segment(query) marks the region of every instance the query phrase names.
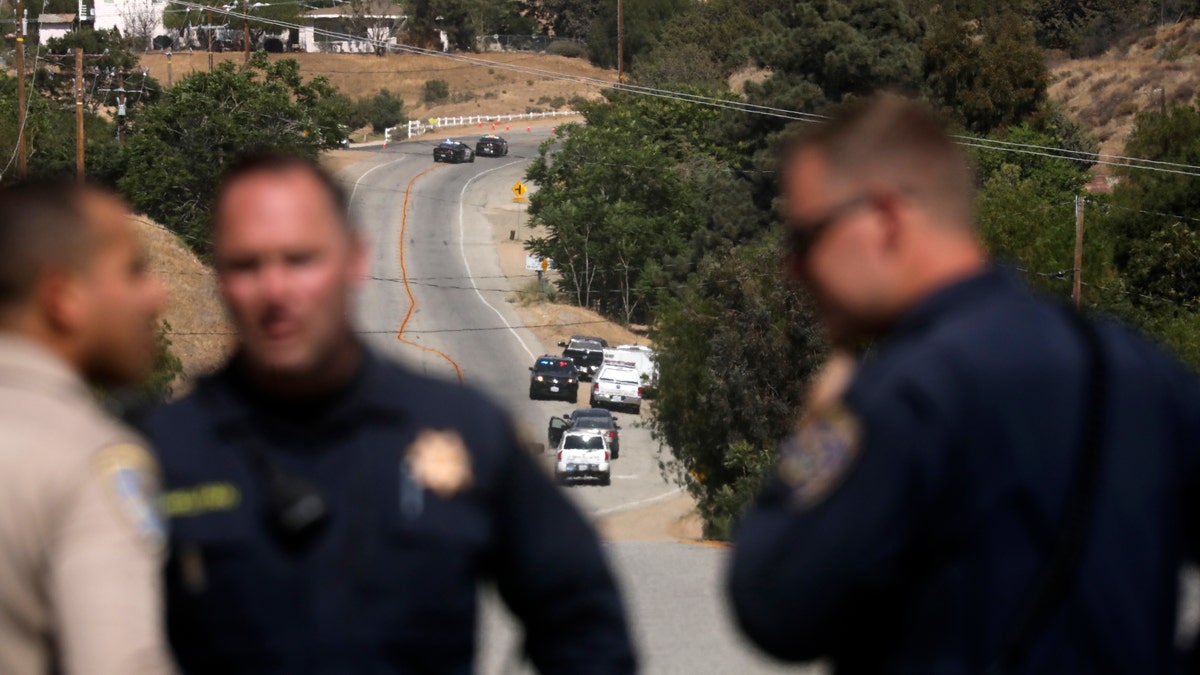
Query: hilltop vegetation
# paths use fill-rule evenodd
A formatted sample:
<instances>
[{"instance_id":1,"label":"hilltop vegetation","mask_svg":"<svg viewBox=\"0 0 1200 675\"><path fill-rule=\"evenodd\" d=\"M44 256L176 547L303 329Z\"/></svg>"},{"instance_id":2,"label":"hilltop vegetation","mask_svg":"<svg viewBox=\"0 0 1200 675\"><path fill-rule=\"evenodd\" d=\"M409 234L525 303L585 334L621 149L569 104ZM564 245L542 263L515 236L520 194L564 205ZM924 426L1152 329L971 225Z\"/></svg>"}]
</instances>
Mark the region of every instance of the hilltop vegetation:
<instances>
[{"instance_id":1,"label":"hilltop vegetation","mask_svg":"<svg viewBox=\"0 0 1200 675\"><path fill-rule=\"evenodd\" d=\"M530 214L549 234L530 243L531 250L554 258L563 272L560 291L619 320L649 323L660 350L661 387L653 423L656 434L674 453L662 463L696 497L711 536L722 536L773 463L774 447L796 418L807 380L826 350L803 297L781 279L772 149L790 130L786 119L661 98L610 93L604 102L585 106L587 124L560 129L559 140L546 145L528 175L543 186L531 201ZM1087 4L1033 2L995 7L990 3L962 3L956 8L913 0L839 0L782 3L764 0L711 0L690 3L660 24L658 38L628 57L633 83L817 115L850 98L886 87L922 97L941 110L958 134L1019 144L1033 153L973 149L978 170L980 228L991 253L1023 270L1032 286L1067 297L1073 266L1075 199L1090 179L1089 164L1036 148L1096 153L1098 139L1049 97L1048 49L1085 53L1116 39L1141 16L1135 3ZM1118 315L1150 332L1200 366L1194 262L1200 243L1191 217L1199 191L1191 176L1118 168L1122 182L1113 196L1087 196L1083 299L1092 309ZM1200 158L1200 116L1188 100L1138 114L1128 152L1148 159L1193 164ZM734 93L731 78L745 83Z\"/></svg>"}]
</instances>

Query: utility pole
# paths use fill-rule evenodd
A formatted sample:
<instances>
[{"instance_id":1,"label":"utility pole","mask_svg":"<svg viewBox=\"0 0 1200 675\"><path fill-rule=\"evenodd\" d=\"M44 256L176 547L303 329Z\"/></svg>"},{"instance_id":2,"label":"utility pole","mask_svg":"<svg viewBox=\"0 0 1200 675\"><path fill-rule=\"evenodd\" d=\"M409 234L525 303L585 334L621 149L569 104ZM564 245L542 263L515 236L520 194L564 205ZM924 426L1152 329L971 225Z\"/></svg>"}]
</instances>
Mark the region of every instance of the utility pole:
<instances>
[{"instance_id":1,"label":"utility pole","mask_svg":"<svg viewBox=\"0 0 1200 675\"><path fill-rule=\"evenodd\" d=\"M124 131L126 112L126 92L124 88L124 72L119 70L118 75L117 102L118 106L117 117L117 136L119 145L124 145Z\"/></svg>"},{"instance_id":2,"label":"utility pole","mask_svg":"<svg viewBox=\"0 0 1200 675\"><path fill-rule=\"evenodd\" d=\"M1084 197L1080 195L1075 197L1076 223L1076 233L1074 263L1073 291L1072 298L1077 309L1081 303L1081 291L1082 253L1084 230Z\"/></svg>"},{"instance_id":3,"label":"utility pole","mask_svg":"<svg viewBox=\"0 0 1200 675\"><path fill-rule=\"evenodd\" d=\"M618 88L621 88L623 81L623 57L624 23L623 0L617 0L617 82Z\"/></svg>"},{"instance_id":4,"label":"utility pole","mask_svg":"<svg viewBox=\"0 0 1200 675\"><path fill-rule=\"evenodd\" d=\"M78 180L82 182L85 178L85 142L83 86L83 50L80 46L75 51L75 85L77 140L76 147L76 168Z\"/></svg>"},{"instance_id":5,"label":"utility pole","mask_svg":"<svg viewBox=\"0 0 1200 675\"><path fill-rule=\"evenodd\" d=\"M247 64L250 59L250 38L249 15L249 4L248 0L243 0L244 28L244 33L243 37L244 45L244 60Z\"/></svg>"},{"instance_id":6,"label":"utility pole","mask_svg":"<svg viewBox=\"0 0 1200 675\"><path fill-rule=\"evenodd\" d=\"M207 11L208 55L208 69L211 74L214 70L213 55L213 34L214 30L212 24L211 9Z\"/></svg>"},{"instance_id":7,"label":"utility pole","mask_svg":"<svg viewBox=\"0 0 1200 675\"><path fill-rule=\"evenodd\" d=\"M16 53L17 84L18 140L17 172L19 177L25 177L27 173L26 108L24 45L24 28L25 20L22 0L16 0L15 7L16 29L16 40L17 44Z\"/></svg>"},{"instance_id":8,"label":"utility pole","mask_svg":"<svg viewBox=\"0 0 1200 675\"><path fill-rule=\"evenodd\" d=\"M172 85L172 52L169 48L166 52L167 83L169 89Z\"/></svg>"}]
</instances>

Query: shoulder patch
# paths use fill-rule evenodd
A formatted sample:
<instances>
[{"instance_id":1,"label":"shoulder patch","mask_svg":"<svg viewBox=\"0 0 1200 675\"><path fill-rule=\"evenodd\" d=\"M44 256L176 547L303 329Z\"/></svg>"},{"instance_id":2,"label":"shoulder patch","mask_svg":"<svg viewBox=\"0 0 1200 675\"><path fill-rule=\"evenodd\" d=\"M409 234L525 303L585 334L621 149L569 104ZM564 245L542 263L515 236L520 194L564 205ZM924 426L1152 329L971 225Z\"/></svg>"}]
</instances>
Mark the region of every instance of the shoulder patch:
<instances>
[{"instance_id":1,"label":"shoulder patch","mask_svg":"<svg viewBox=\"0 0 1200 675\"><path fill-rule=\"evenodd\" d=\"M437 431L428 429L422 431L408 449L406 455L406 460L416 481L426 489L443 498L447 498L470 487L473 482L473 475L470 454L462 437L455 431Z\"/></svg>"},{"instance_id":2,"label":"shoulder patch","mask_svg":"<svg viewBox=\"0 0 1200 675\"><path fill-rule=\"evenodd\" d=\"M860 452L861 430L857 417L842 404L834 404L801 423L794 434L782 444L778 468L779 477L790 490L793 505L798 509L806 510L824 501L842 482L855 463Z\"/></svg>"},{"instance_id":3,"label":"shoulder patch","mask_svg":"<svg viewBox=\"0 0 1200 675\"><path fill-rule=\"evenodd\" d=\"M148 451L140 445L126 443L106 447L95 455L95 469L100 475L103 487L112 498L113 505L130 524L141 539L155 548L162 547L167 539L160 496L160 478L157 464Z\"/></svg>"}]
</instances>

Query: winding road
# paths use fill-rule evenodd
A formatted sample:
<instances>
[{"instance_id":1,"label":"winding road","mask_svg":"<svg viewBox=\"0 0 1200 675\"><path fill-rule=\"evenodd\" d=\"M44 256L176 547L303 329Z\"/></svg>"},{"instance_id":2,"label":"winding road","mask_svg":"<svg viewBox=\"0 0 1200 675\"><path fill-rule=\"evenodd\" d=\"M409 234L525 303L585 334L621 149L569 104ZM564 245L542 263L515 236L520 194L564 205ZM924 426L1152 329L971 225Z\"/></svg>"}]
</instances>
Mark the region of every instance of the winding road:
<instances>
[{"instance_id":1,"label":"winding road","mask_svg":"<svg viewBox=\"0 0 1200 675\"><path fill-rule=\"evenodd\" d=\"M490 215L512 206L510 186L523 178L527 164L550 129L506 131L511 153L504 158L479 158L471 164L448 165L432 163L433 136L361 151L368 156L338 174L352 195L352 214L370 244L370 272L355 306L355 322L371 346L421 372L462 381L483 390L507 408L526 437L544 443L548 418L571 411L571 404L528 400L528 367L545 349L508 302L517 282L502 274ZM718 547L672 541L608 541L605 547L625 592L644 673L818 673L822 670L789 668L772 663L745 645L733 631L720 583L729 552ZM612 485L564 488L577 505L593 518L640 509L676 495L679 490L661 477L655 454L657 445L633 415L618 413L622 428L622 454L614 463ZM485 594L478 671L485 675L531 672L517 660L517 628L494 597ZM477 133L458 136L473 145Z\"/></svg>"}]
</instances>

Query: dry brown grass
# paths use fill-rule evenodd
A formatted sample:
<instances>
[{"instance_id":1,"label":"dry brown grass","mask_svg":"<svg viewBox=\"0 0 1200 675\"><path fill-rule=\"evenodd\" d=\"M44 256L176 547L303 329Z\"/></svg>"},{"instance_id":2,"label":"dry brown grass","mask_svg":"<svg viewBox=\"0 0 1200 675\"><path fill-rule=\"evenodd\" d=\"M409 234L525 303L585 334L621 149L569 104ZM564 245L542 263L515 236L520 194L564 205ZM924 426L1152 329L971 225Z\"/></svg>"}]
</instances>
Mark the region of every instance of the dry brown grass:
<instances>
[{"instance_id":1,"label":"dry brown grass","mask_svg":"<svg viewBox=\"0 0 1200 675\"><path fill-rule=\"evenodd\" d=\"M1121 154L1137 113L1144 110L1157 108L1164 102L1192 103L1200 81L1200 21L1189 20L1163 29L1152 35L1136 36L1126 40L1101 57L1060 61L1052 65L1052 83L1049 88L1050 96L1069 114L1085 123L1101 142L1101 153ZM1155 60L1164 48L1168 48L1175 61Z\"/></svg>"},{"instance_id":2,"label":"dry brown grass","mask_svg":"<svg viewBox=\"0 0 1200 675\"><path fill-rule=\"evenodd\" d=\"M171 326L172 351L181 359L185 376L189 379L213 370L228 356L234 344L230 324L218 297L215 279L208 268L167 229L145 218L137 218L138 227L148 249L152 268L164 281L169 291L169 304L164 317ZM187 387L185 382L175 386L177 391Z\"/></svg>"},{"instance_id":3,"label":"dry brown grass","mask_svg":"<svg viewBox=\"0 0 1200 675\"><path fill-rule=\"evenodd\" d=\"M568 102L573 96L596 97L599 91L594 87L573 82L532 76L496 67L460 63L439 57L396 54L384 56L349 54L298 54L271 55L271 59L292 58L298 62L304 77L325 76L344 93L354 98L372 95L385 87L402 98L411 117L422 118L455 115L523 113L530 107L550 108L544 103L538 106L537 101L560 98ZM499 53L478 56L492 61L572 75L615 81L615 72L594 67L587 60L532 53ZM207 71L207 52L176 52L172 58L172 81L177 82L192 71ZM420 101L424 83L435 78L449 82L450 101L434 106L426 106ZM168 79L165 54L144 54L141 62L165 87ZM242 53L213 54L214 62L226 60L242 64Z\"/></svg>"}]
</instances>

